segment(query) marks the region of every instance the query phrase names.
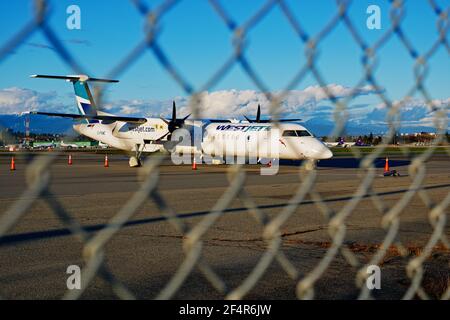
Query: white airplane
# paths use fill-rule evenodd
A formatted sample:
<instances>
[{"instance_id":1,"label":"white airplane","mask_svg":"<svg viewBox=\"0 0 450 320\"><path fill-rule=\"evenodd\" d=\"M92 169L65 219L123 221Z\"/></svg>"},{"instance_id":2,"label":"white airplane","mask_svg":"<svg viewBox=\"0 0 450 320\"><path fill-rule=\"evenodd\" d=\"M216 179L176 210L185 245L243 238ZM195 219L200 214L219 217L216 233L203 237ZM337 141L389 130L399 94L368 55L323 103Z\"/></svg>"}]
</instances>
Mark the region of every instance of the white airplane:
<instances>
[{"instance_id":1,"label":"white airplane","mask_svg":"<svg viewBox=\"0 0 450 320\"><path fill-rule=\"evenodd\" d=\"M61 147L66 148L71 148L76 149L80 147L76 144L66 143L63 142L65 141L61 141L60 144Z\"/></svg>"},{"instance_id":2,"label":"white airplane","mask_svg":"<svg viewBox=\"0 0 450 320\"><path fill-rule=\"evenodd\" d=\"M78 121L73 125L74 130L88 137L118 149L134 153L129 162L130 167L140 166L140 158L142 153L150 153L165 150L172 152L185 152L216 157L252 156L257 155L258 159L268 158L275 159L309 159L316 160L332 158L333 154L326 145L312 135L306 128L294 122L300 119L282 119L276 127L273 121L260 119L260 106L258 110L256 120L251 120L246 117L247 121L236 123L229 120L206 119L198 120L187 120L190 115L177 119L175 102L173 106L172 119L116 116L97 110L94 100L88 85L89 82L96 82L113 83L119 81L105 79L91 78L85 75L58 76L48 75L32 75L33 78L44 78L65 80L73 84L78 108L78 114L66 114L32 111L28 113L33 114L71 118ZM185 129L192 133L199 129L202 134L200 145L187 145L179 141L172 141L172 136L178 136L180 129ZM269 136L268 132L278 132ZM278 150L275 156L272 150Z\"/></svg>"},{"instance_id":3,"label":"white airplane","mask_svg":"<svg viewBox=\"0 0 450 320\"><path fill-rule=\"evenodd\" d=\"M325 144L329 147L341 147L346 148L351 147L355 145L355 142L345 142L344 138L340 137L338 142L325 142Z\"/></svg>"}]
</instances>

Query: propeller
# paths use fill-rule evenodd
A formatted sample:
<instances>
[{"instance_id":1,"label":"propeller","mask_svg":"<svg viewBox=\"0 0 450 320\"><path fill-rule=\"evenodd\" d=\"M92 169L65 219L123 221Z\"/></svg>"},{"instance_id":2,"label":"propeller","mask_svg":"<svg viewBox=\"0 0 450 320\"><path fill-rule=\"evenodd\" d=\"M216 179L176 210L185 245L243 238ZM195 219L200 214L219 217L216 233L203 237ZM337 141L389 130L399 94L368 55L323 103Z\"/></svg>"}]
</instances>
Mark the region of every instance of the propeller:
<instances>
[{"instance_id":1,"label":"propeller","mask_svg":"<svg viewBox=\"0 0 450 320\"><path fill-rule=\"evenodd\" d=\"M256 114L256 119L254 120L249 119L247 116L244 116L248 122L249 121L251 123L261 123L261 121L260 117L261 113L260 104L258 104L257 115Z\"/></svg>"},{"instance_id":2,"label":"propeller","mask_svg":"<svg viewBox=\"0 0 450 320\"><path fill-rule=\"evenodd\" d=\"M174 132L176 130L180 128L184 125L185 121L191 114L189 114L183 118L181 119L177 119L176 110L176 106L175 101L173 101L172 116L173 117L169 120L162 117L159 118L166 123L168 127L168 134L170 134Z\"/></svg>"},{"instance_id":3,"label":"propeller","mask_svg":"<svg viewBox=\"0 0 450 320\"><path fill-rule=\"evenodd\" d=\"M275 120L269 119L265 120L267 119L262 120L261 117L261 108L259 103L258 105L257 112L255 120L250 119L246 116L244 116L247 121L251 123L268 123L275 122ZM299 121L302 119L279 119L278 122L290 122Z\"/></svg>"}]
</instances>

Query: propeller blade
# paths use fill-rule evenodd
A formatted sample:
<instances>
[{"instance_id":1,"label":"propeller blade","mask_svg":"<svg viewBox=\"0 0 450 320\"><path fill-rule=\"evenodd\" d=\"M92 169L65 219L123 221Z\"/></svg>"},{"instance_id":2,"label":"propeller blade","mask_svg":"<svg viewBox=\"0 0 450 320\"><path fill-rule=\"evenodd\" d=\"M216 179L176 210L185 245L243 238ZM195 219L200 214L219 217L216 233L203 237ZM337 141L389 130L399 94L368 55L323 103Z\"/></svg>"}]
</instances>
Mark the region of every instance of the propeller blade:
<instances>
[{"instance_id":1,"label":"propeller blade","mask_svg":"<svg viewBox=\"0 0 450 320\"><path fill-rule=\"evenodd\" d=\"M171 132L167 132L167 133L155 140L158 142L160 141L170 133Z\"/></svg>"},{"instance_id":2,"label":"propeller blade","mask_svg":"<svg viewBox=\"0 0 450 320\"><path fill-rule=\"evenodd\" d=\"M169 121L162 117L159 118L168 125L169 125Z\"/></svg>"},{"instance_id":3,"label":"propeller blade","mask_svg":"<svg viewBox=\"0 0 450 320\"><path fill-rule=\"evenodd\" d=\"M176 120L176 106L175 101L173 101L173 105L172 116L172 121L175 122Z\"/></svg>"},{"instance_id":4,"label":"propeller blade","mask_svg":"<svg viewBox=\"0 0 450 320\"><path fill-rule=\"evenodd\" d=\"M258 106L256 118L256 123L260 123L260 119L261 113L260 104L258 104Z\"/></svg>"},{"instance_id":5,"label":"propeller blade","mask_svg":"<svg viewBox=\"0 0 450 320\"><path fill-rule=\"evenodd\" d=\"M275 122L275 120L269 119L261 119L261 107L259 103L257 109L256 119L254 120L249 119L248 117L244 115L244 118L250 123L270 123ZM279 119L278 122L291 122L300 121L303 119Z\"/></svg>"},{"instance_id":6,"label":"propeller blade","mask_svg":"<svg viewBox=\"0 0 450 320\"><path fill-rule=\"evenodd\" d=\"M162 117L159 118L166 124L167 124L169 133L171 133L180 128L183 126L186 119L192 115L190 114L188 114L188 115L181 119L177 119L176 110L176 105L175 101L173 101L172 112L172 118L169 120L166 119Z\"/></svg>"}]
</instances>

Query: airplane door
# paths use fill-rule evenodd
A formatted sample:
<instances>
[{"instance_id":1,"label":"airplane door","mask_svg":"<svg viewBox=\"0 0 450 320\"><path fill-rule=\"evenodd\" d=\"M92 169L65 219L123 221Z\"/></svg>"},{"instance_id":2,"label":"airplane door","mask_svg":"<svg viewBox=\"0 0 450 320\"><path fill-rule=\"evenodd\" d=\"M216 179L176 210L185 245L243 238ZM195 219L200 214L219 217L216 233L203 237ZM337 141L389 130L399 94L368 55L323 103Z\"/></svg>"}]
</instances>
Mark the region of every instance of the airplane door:
<instances>
[{"instance_id":1,"label":"airplane door","mask_svg":"<svg viewBox=\"0 0 450 320\"><path fill-rule=\"evenodd\" d=\"M252 134L248 133L246 137L245 142L245 150L246 148L245 154L247 158L248 156L249 162L250 163L256 163L257 159L258 159L257 148L258 142L257 144L258 137L256 134Z\"/></svg>"}]
</instances>

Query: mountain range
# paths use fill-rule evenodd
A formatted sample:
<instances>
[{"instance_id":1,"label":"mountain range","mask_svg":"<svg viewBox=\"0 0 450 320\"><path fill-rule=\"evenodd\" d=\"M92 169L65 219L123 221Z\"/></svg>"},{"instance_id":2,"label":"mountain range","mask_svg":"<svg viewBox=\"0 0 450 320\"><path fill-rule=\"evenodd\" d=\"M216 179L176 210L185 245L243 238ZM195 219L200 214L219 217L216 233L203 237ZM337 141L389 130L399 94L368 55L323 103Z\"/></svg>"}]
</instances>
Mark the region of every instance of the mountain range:
<instances>
[{"instance_id":1,"label":"mountain range","mask_svg":"<svg viewBox=\"0 0 450 320\"><path fill-rule=\"evenodd\" d=\"M30 132L37 134L63 134L72 128L73 121L71 119L38 115L30 115ZM345 127L345 134L350 135L362 135L371 133L376 134L384 134L387 130L387 126L384 124L377 124L363 125L352 121L348 121ZM324 117L314 117L301 123L316 135L319 136L324 136L330 134L334 127L334 122L323 118ZM17 132L25 132L25 116L11 115L7 115L0 115L0 127L7 128ZM415 126L413 129L409 127L399 129L399 133L426 132L435 132L435 128L428 126Z\"/></svg>"}]
</instances>

